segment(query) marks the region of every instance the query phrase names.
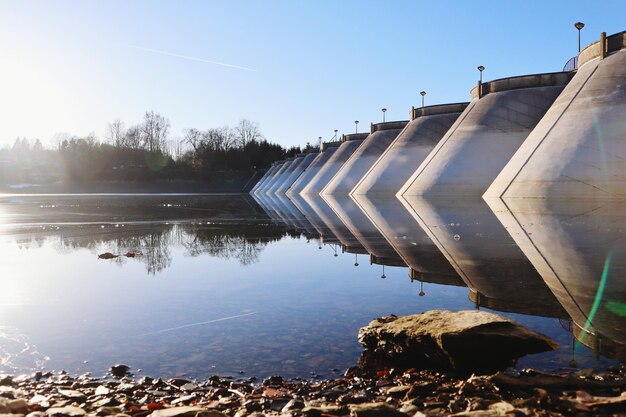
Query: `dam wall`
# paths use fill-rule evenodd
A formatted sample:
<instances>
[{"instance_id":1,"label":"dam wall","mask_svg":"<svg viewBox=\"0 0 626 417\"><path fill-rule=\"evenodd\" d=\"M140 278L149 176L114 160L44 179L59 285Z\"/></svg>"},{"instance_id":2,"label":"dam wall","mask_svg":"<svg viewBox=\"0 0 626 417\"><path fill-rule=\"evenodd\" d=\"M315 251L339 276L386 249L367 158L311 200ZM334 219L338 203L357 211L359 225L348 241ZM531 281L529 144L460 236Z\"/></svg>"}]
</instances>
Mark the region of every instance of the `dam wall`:
<instances>
[{"instance_id":1,"label":"dam wall","mask_svg":"<svg viewBox=\"0 0 626 417\"><path fill-rule=\"evenodd\" d=\"M472 197L482 195L559 95L574 74L561 72L507 78L483 83L472 90L472 101L403 187L398 194L431 197L461 196Z\"/></svg>"},{"instance_id":2,"label":"dam wall","mask_svg":"<svg viewBox=\"0 0 626 417\"><path fill-rule=\"evenodd\" d=\"M295 195L299 194L310 182L330 158L338 149L342 142L339 141L335 142L330 142L321 144L321 149L317 156L306 169L302 174L291 186L286 193L290 198Z\"/></svg>"},{"instance_id":3,"label":"dam wall","mask_svg":"<svg viewBox=\"0 0 626 417\"><path fill-rule=\"evenodd\" d=\"M317 174L310 180L309 184L305 186L301 192L301 194L311 194L315 195L319 194L322 190L350 157L359 147L363 141L369 134L367 133L363 133L359 134L344 135L342 143L336 151L319 170Z\"/></svg>"},{"instance_id":4,"label":"dam wall","mask_svg":"<svg viewBox=\"0 0 626 417\"><path fill-rule=\"evenodd\" d=\"M257 192L257 190L261 189L266 181L271 178L282 163L284 161L276 161L278 162L274 162L264 175L251 190L250 193L253 194Z\"/></svg>"},{"instance_id":5,"label":"dam wall","mask_svg":"<svg viewBox=\"0 0 626 417\"><path fill-rule=\"evenodd\" d=\"M321 192L322 195L340 193L349 194L357 183L391 143L406 126L409 121L395 121L372 125L370 134L337 172L334 176Z\"/></svg>"},{"instance_id":6,"label":"dam wall","mask_svg":"<svg viewBox=\"0 0 626 417\"><path fill-rule=\"evenodd\" d=\"M300 163L296 165L294 164L293 168L280 185L276 190L275 193L280 194L284 194L303 173L315 159L320 153L316 151L305 153L301 159Z\"/></svg>"},{"instance_id":7,"label":"dam wall","mask_svg":"<svg viewBox=\"0 0 626 417\"><path fill-rule=\"evenodd\" d=\"M430 106L411 110L411 119L407 126L393 141L357 184L352 192L352 196L361 195L392 196L397 193L454 123L469 103L456 103Z\"/></svg>"},{"instance_id":8,"label":"dam wall","mask_svg":"<svg viewBox=\"0 0 626 417\"><path fill-rule=\"evenodd\" d=\"M267 180L259 190L259 192L266 193L276 182L282 175L295 158L291 157L286 159L278 168L275 172L273 176Z\"/></svg>"},{"instance_id":9,"label":"dam wall","mask_svg":"<svg viewBox=\"0 0 626 417\"><path fill-rule=\"evenodd\" d=\"M497 177L484 195L487 197L519 198L626 198L626 138L625 134L626 100L626 32L621 32L592 44L580 52L578 71L551 108Z\"/></svg>"}]
</instances>

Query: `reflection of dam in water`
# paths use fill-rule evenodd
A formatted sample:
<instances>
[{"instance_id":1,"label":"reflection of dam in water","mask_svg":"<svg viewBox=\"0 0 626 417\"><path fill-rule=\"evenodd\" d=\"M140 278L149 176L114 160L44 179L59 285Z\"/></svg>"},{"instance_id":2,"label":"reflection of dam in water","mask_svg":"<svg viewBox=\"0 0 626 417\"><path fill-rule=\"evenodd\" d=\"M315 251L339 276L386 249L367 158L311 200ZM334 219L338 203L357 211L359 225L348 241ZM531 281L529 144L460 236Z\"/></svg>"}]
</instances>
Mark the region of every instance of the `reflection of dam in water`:
<instances>
[{"instance_id":1,"label":"reflection of dam in water","mask_svg":"<svg viewBox=\"0 0 626 417\"><path fill-rule=\"evenodd\" d=\"M405 200L405 205L422 228L436 245L471 290L472 300L478 305L501 311L558 317L565 317L562 308L539 275L486 204L480 198L472 199L443 199L427 200L416 197L411 197Z\"/></svg>"},{"instance_id":2,"label":"reflection of dam in water","mask_svg":"<svg viewBox=\"0 0 626 417\"><path fill-rule=\"evenodd\" d=\"M356 134L344 135L341 145L319 170L318 172L301 191L301 194L317 194L322 191L322 190L341 168L345 163L359 147L368 135L366 132L361 134Z\"/></svg>"},{"instance_id":3,"label":"reflection of dam in water","mask_svg":"<svg viewBox=\"0 0 626 417\"><path fill-rule=\"evenodd\" d=\"M499 199L488 199L489 203L499 219L547 284L574 322L574 331L579 341L607 355L626 360L626 232L625 225L626 202L605 200L511 199L504 202Z\"/></svg>"},{"instance_id":4,"label":"reflection of dam in water","mask_svg":"<svg viewBox=\"0 0 626 417\"><path fill-rule=\"evenodd\" d=\"M580 53L578 70L572 80L490 188L487 195L496 197L581 198L626 198L626 145L624 141L626 129L626 49L626 32L622 32L590 45Z\"/></svg>"}]
</instances>

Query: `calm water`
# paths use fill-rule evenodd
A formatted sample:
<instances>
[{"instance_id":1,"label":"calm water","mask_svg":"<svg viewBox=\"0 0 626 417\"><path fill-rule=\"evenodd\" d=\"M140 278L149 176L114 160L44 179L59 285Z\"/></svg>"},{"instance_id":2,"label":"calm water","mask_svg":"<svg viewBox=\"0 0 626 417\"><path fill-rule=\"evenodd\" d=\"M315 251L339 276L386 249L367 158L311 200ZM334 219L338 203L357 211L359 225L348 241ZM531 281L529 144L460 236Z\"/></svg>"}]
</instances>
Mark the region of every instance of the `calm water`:
<instances>
[{"instance_id":1,"label":"calm water","mask_svg":"<svg viewBox=\"0 0 626 417\"><path fill-rule=\"evenodd\" d=\"M478 308L498 312L552 337L562 346L558 351L526 357L518 365L551 369L573 366L602 367L624 358L626 301L624 279L624 207L616 202L524 206L500 203L348 200L328 203L321 199L252 198L247 196L185 196L169 195L95 196L0 196L0 372L19 373L41 368L101 374L113 363L127 363L140 375L205 377L212 374L258 376L278 374L288 377L332 376L355 364L361 351L356 338L358 329L377 317L391 313L402 315L440 308L455 310ZM144 255L133 258L97 259L102 252L122 254L140 250Z\"/></svg>"}]
</instances>

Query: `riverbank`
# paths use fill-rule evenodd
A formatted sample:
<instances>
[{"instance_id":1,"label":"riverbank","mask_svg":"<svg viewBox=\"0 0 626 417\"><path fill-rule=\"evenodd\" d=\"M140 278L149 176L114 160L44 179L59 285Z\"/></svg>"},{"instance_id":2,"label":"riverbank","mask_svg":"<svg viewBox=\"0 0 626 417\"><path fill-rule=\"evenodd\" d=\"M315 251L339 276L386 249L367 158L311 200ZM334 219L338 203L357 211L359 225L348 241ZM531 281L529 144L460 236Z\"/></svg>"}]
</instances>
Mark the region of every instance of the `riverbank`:
<instances>
[{"instance_id":1,"label":"riverbank","mask_svg":"<svg viewBox=\"0 0 626 417\"><path fill-rule=\"evenodd\" d=\"M214 376L204 380L133 378L123 367L113 367L110 375L100 378L87 375L73 376L61 371L18 376L0 375L0 415L7 417L81 416L85 415L102 416L162 417L277 416L430 416L622 416L626 415L626 365L603 371L584 370L564 372L559 375L550 375L529 370L514 374L497 373L485 376L447 374L433 371L408 370L404 371L386 370L368 374L356 367L348 369L341 378L318 381L298 379L285 380L277 376L260 381L253 378L235 378Z\"/></svg>"}]
</instances>

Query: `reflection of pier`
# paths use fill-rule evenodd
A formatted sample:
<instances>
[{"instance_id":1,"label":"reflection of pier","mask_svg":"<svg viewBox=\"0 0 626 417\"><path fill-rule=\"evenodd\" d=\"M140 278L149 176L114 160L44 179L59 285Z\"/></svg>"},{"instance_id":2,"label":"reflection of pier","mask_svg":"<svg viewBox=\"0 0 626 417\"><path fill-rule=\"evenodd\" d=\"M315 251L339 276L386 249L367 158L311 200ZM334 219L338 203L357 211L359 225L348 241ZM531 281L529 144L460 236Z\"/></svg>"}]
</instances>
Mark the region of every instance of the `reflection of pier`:
<instances>
[{"instance_id":1,"label":"reflection of pier","mask_svg":"<svg viewBox=\"0 0 626 417\"><path fill-rule=\"evenodd\" d=\"M460 200L450 199L428 200L411 197L403 201L406 207L472 291L471 298L478 305L500 311L555 317L567 317L561 306L532 265L517 246L484 201L480 199L468 199Z\"/></svg>"},{"instance_id":2,"label":"reflection of pier","mask_svg":"<svg viewBox=\"0 0 626 417\"><path fill-rule=\"evenodd\" d=\"M365 195L352 196L372 223L376 227L398 255L410 269L410 276L421 281L439 284L462 286L466 285L437 247L416 222L400 201L395 198L371 199Z\"/></svg>"},{"instance_id":3,"label":"reflection of pier","mask_svg":"<svg viewBox=\"0 0 626 417\"><path fill-rule=\"evenodd\" d=\"M406 265L400 256L399 256L370 220L364 214L350 196L346 195L325 195L324 199L337 216L350 231L370 255L372 263L394 266L404 266Z\"/></svg>"},{"instance_id":4,"label":"reflection of pier","mask_svg":"<svg viewBox=\"0 0 626 417\"><path fill-rule=\"evenodd\" d=\"M302 195L303 199L311 208L317 216L340 242L344 251L349 253L364 254L368 253L357 239L335 213L320 196L304 194L306 195Z\"/></svg>"},{"instance_id":5,"label":"reflection of pier","mask_svg":"<svg viewBox=\"0 0 626 417\"><path fill-rule=\"evenodd\" d=\"M320 237L322 242L332 244L339 244L341 243L338 238L334 235L332 231L324 222L306 200L300 194L292 194L288 197L297 208L307 219L316 230Z\"/></svg>"},{"instance_id":6,"label":"reflection of pier","mask_svg":"<svg viewBox=\"0 0 626 417\"><path fill-rule=\"evenodd\" d=\"M574 332L580 342L609 356L626 359L626 235L625 224L626 202L594 200L570 200L516 199L490 199L488 201L495 214L536 269L575 323Z\"/></svg>"}]
</instances>

